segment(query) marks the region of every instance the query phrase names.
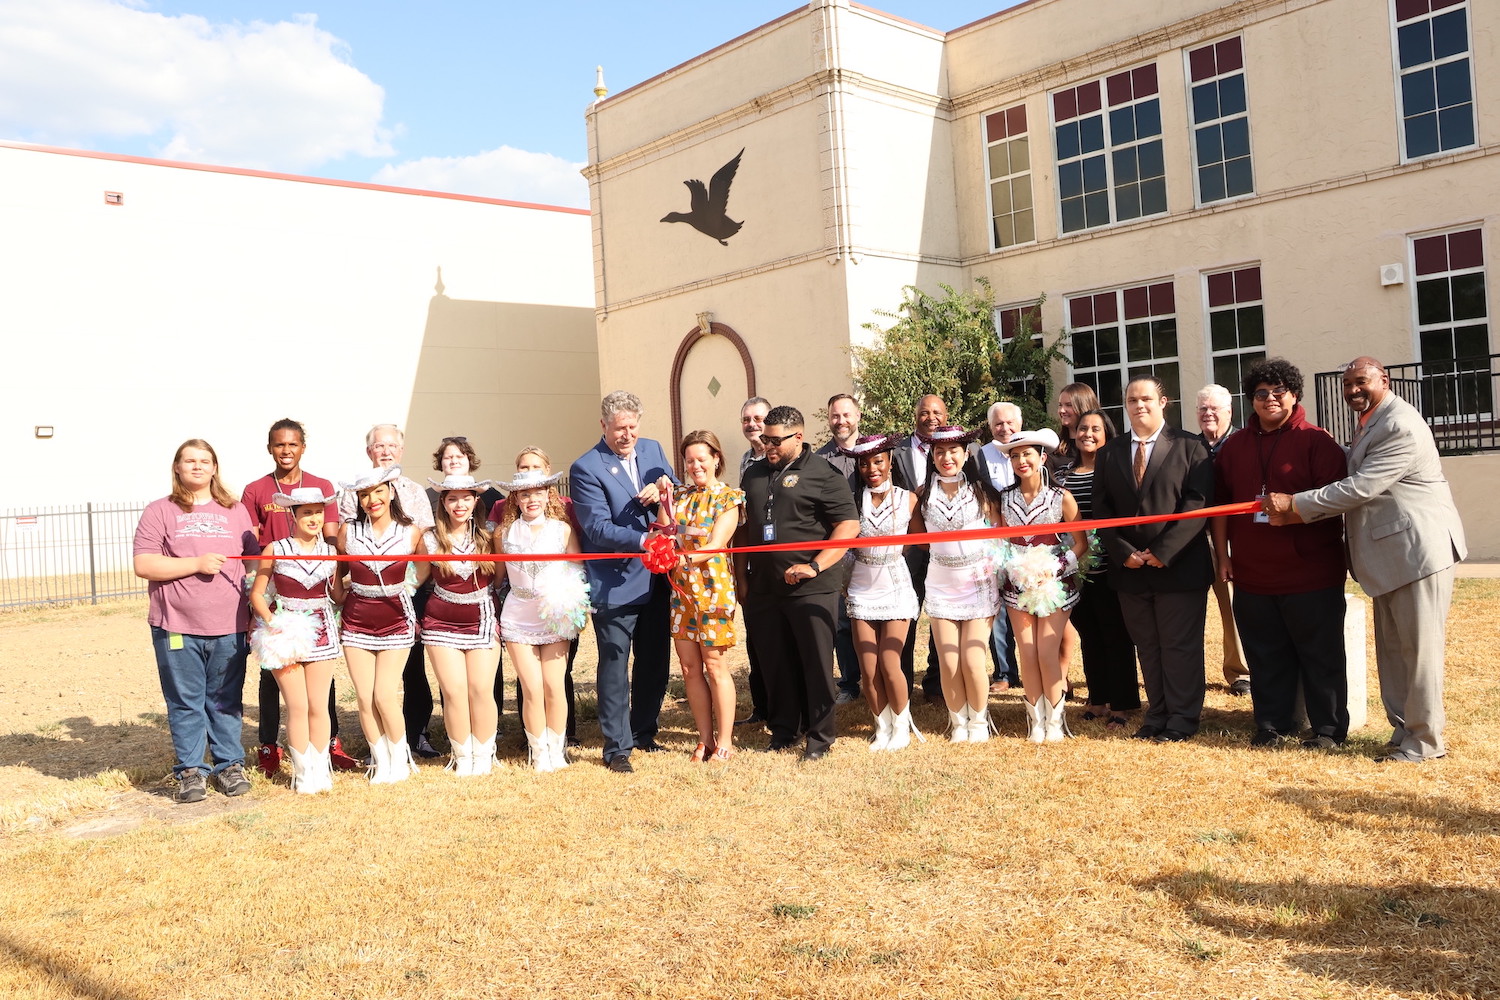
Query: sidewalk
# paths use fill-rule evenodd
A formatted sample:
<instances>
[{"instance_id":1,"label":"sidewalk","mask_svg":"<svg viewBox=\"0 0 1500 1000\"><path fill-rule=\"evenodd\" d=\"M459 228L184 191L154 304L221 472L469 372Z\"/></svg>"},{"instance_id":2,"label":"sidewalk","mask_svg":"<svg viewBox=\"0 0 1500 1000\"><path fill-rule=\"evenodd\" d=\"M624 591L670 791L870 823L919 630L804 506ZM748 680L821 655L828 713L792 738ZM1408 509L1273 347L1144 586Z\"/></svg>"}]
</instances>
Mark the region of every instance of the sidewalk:
<instances>
[{"instance_id":1,"label":"sidewalk","mask_svg":"<svg viewBox=\"0 0 1500 1000\"><path fill-rule=\"evenodd\" d=\"M1458 564L1456 574L1457 578L1484 578L1489 579L1500 578L1500 562L1464 562Z\"/></svg>"}]
</instances>

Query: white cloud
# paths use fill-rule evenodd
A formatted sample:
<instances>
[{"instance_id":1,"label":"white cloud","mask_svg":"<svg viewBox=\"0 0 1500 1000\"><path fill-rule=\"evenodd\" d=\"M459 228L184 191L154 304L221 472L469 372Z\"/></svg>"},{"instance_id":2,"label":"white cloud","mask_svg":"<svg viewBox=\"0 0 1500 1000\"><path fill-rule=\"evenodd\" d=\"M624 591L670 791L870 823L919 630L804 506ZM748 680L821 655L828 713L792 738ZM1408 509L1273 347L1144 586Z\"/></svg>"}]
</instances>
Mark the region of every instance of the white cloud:
<instances>
[{"instance_id":1,"label":"white cloud","mask_svg":"<svg viewBox=\"0 0 1500 1000\"><path fill-rule=\"evenodd\" d=\"M149 11L137 0L0 0L0 134L35 142L90 146L102 137L147 138L161 156L267 169L304 170L350 154L378 158L391 155L391 130L381 124L385 91L349 62L347 46L305 14L283 22L215 23L193 15L169 16Z\"/></svg>"},{"instance_id":2,"label":"white cloud","mask_svg":"<svg viewBox=\"0 0 1500 1000\"><path fill-rule=\"evenodd\" d=\"M588 184L580 174L585 164L572 162L552 154L526 151L503 145L495 149L464 157L429 157L383 166L372 179L377 183L563 206L588 207Z\"/></svg>"}]
</instances>

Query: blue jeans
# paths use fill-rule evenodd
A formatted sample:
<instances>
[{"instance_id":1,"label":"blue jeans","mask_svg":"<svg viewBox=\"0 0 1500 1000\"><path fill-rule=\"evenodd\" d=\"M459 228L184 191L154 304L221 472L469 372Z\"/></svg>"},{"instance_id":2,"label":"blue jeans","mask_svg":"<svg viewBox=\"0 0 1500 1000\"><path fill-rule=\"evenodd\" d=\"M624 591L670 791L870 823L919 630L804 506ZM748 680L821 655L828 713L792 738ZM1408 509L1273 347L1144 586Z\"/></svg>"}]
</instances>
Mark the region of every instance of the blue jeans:
<instances>
[{"instance_id":1,"label":"blue jeans","mask_svg":"<svg viewBox=\"0 0 1500 1000\"><path fill-rule=\"evenodd\" d=\"M835 656L839 675L837 686L838 690L856 698L861 694L861 674L852 636L852 624L847 615L843 596L839 594L834 645Z\"/></svg>"},{"instance_id":2,"label":"blue jeans","mask_svg":"<svg viewBox=\"0 0 1500 1000\"><path fill-rule=\"evenodd\" d=\"M1002 602L994 619L990 644L990 648L994 669L991 681L1005 680L1014 688L1021 687L1012 628L1006 605Z\"/></svg>"},{"instance_id":3,"label":"blue jeans","mask_svg":"<svg viewBox=\"0 0 1500 1000\"><path fill-rule=\"evenodd\" d=\"M597 684L598 718L603 739L603 756L606 763L618 756L628 757L635 746L654 740L658 730L660 708L667 689L670 666L669 591L664 577L655 583L649 601L637 605L600 607L592 617L598 648ZM632 645L635 653L633 671L629 664Z\"/></svg>"},{"instance_id":4,"label":"blue jeans","mask_svg":"<svg viewBox=\"0 0 1500 1000\"><path fill-rule=\"evenodd\" d=\"M218 636L181 635L181 648L172 649L171 632L152 626L151 634L175 757L174 775L203 767L206 750L212 753L213 775L245 760L242 739L242 702L248 647L244 632Z\"/></svg>"}]
</instances>

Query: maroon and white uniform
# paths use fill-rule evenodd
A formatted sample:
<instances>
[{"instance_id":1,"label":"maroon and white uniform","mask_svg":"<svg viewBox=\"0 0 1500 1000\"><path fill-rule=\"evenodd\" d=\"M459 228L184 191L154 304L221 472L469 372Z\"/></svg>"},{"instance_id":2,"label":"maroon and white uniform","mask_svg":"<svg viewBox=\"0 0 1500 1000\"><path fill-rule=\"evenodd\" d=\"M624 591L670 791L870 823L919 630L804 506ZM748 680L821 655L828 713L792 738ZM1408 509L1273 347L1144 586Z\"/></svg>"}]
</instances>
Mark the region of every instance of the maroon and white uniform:
<instances>
[{"instance_id":1,"label":"maroon and white uniform","mask_svg":"<svg viewBox=\"0 0 1500 1000\"><path fill-rule=\"evenodd\" d=\"M363 559L350 563L350 591L344 604L342 644L374 651L412 647L417 637L415 611L404 581L408 562L398 557L410 555L410 527L392 522L383 537L377 537L368 521L350 521L346 530L346 548L349 555L386 557L379 559Z\"/></svg>"},{"instance_id":2,"label":"maroon and white uniform","mask_svg":"<svg viewBox=\"0 0 1500 1000\"><path fill-rule=\"evenodd\" d=\"M304 663L338 658L341 654L329 590L330 582L339 565L334 561L303 561L292 558L299 555L333 555L335 550L324 539L318 538L311 552L303 553L292 537L275 540L272 549L274 558L272 576L277 610L285 609L313 613L319 621L315 647L305 658Z\"/></svg>"},{"instance_id":3,"label":"maroon and white uniform","mask_svg":"<svg viewBox=\"0 0 1500 1000\"><path fill-rule=\"evenodd\" d=\"M434 584L420 625L423 644L465 650L494 648L497 644L498 626L491 586L491 565L468 561L432 562L429 579ZM452 539L453 555L471 555L476 552L473 536L460 536ZM428 554L439 554L438 542L433 530L427 530L423 536L423 546Z\"/></svg>"}]
</instances>

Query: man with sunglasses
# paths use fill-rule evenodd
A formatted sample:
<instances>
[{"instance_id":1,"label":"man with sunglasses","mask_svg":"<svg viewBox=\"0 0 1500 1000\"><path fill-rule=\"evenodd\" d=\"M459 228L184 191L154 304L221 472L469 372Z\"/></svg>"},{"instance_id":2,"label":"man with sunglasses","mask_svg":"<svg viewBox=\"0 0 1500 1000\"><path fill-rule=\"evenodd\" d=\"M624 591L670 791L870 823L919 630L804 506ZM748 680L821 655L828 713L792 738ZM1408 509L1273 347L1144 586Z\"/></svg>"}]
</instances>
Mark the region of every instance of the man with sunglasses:
<instances>
[{"instance_id":1,"label":"man with sunglasses","mask_svg":"<svg viewBox=\"0 0 1500 1000\"><path fill-rule=\"evenodd\" d=\"M1378 360L1364 355L1346 365L1342 379L1344 399L1359 421L1347 455L1346 475L1319 489L1268 492L1264 507L1274 526L1311 523L1344 515L1351 572L1373 601L1377 664L1382 700L1394 732L1377 762L1420 762L1445 756L1443 691L1446 621L1450 605L1456 564L1467 555L1465 536L1430 428L1419 411L1391 390L1387 372Z\"/></svg>"},{"instance_id":2,"label":"man with sunglasses","mask_svg":"<svg viewBox=\"0 0 1500 1000\"><path fill-rule=\"evenodd\" d=\"M770 750L790 749L805 735L804 761L824 758L835 740L833 655L841 577L837 570L845 551L839 548L754 553L735 559L748 629L759 651L766 687ZM803 414L791 406L778 406L768 411L762 436L766 460L755 463L744 474L745 514L737 545L752 545L854 538L859 532L858 514L847 478L805 444Z\"/></svg>"},{"instance_id":3,"label":"man with sunglasses","mask_svg":"<svg viewBox=\"0 0 1500 1000\"><path fill-rule=\"evenodd\" d=\"M1234 582L1233 611L1250 669L1249 684L1256 729L1251 745L1269 747L1298 735L1297 694L1302 689L1310 731L1302 744L1309 749L1327 749L1344 743L1349 725L1346 662L1343 630L1345 565L1341 517L1285 529L1275 528L1263 514L1214 519L1211 523L1218 583ZM1300 401L1304 384L1302 373L1286 360L1274 358L1258 362L1244 375L1243 388L1253 410L1245 428L1226 441L1215 457L1215 499L1222 504L1262 499L1270 491L1293 493L1322 487L1344 477L1344 452L1328 433L1310 422Z\"/></svg>"}]
</instances>

